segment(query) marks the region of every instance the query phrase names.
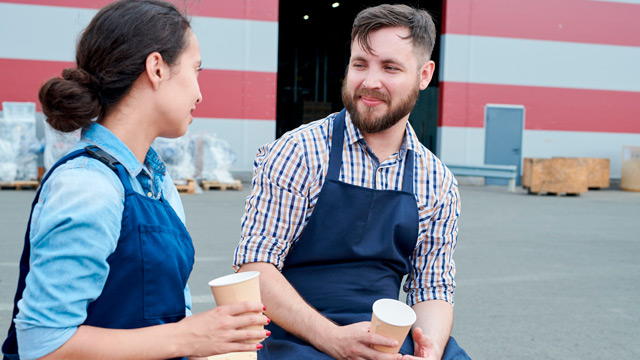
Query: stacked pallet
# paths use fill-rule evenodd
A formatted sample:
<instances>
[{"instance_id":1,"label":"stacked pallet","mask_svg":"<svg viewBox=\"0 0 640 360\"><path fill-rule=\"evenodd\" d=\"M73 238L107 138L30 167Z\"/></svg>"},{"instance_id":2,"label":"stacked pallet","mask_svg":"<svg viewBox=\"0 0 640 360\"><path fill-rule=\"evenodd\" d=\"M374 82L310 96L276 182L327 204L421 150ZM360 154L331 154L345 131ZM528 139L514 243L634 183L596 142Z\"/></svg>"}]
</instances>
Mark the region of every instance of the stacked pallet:
<instances>
[{"instance_id":1,"label":"stacked pallet","mask_svg":"<svg viewBox=\"0 0 640 360\"><path fill-rule=\"evenodd\" d=\"M185 179L181 180L174 180L174 183L178 192L182 193L191 194L195 194L196 190L196 183L195 179Z\"/></svg>"},{"instance_id":2,"label":"stacked pallet","mask_svg":"<svg viewBox=\"0 0 640 360\"><path fill-rule=\"evenodd\" d=\"M16 181L6 182L0 182L0 189L11 189L15 190L30 189L35 189L39 186L40 182L36 180L14 180Z\"/></svg>"},{"instance_id":3,"label":"stacked pallet","mask_svg":"<svg viewBox=\"0 0 640 360\"><path fill-rule=\"evenodd\" d=\"M555 157L550 159L532 158L525 158L523 166L522 185L531 194L577 195L586 192L590 189L600 189L609 187L609 159L589 158L573 158Z\"/></svg>"},{"instance_id":4,"label":"stacked pallet","mask_svg":"<svg viewBox=\"0 0 640 360\"><path fill-rule=\"evenodd\" d=\"M223 190L223 191L228 189L233 190L242 190L242 184L240 180L235 180L232 182L225 182L205 180L201 180L200 184L203 190L207 190L216 189Z\"/></svg>"}]
</instances>

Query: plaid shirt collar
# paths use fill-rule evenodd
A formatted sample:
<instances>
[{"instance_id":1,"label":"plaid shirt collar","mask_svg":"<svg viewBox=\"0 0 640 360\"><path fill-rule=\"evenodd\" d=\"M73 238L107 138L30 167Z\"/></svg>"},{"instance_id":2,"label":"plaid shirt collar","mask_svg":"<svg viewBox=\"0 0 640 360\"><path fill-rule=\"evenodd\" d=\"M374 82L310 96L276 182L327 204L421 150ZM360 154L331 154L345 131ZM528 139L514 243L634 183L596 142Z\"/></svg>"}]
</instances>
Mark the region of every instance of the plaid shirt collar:
<instances>
[{"instance_id":1,"label":"plaid shirt collar","mask_svg":"<svg viewBox=\"0 0 640 360\"><path fill-rule=\"evenodd\" d=\"M404 139L402 144L398 152L398 158L401 159L405 157L407 150L412 150L416 154L421 156L423 155L417 145L419 141L412 127L408 121L407 123ZM361 142L368 150L369 148L360 130L353 124L349 113L347 111L346 116L346 134L345 141L350 147L359 142Z\"/></svg>"}]
</instances>

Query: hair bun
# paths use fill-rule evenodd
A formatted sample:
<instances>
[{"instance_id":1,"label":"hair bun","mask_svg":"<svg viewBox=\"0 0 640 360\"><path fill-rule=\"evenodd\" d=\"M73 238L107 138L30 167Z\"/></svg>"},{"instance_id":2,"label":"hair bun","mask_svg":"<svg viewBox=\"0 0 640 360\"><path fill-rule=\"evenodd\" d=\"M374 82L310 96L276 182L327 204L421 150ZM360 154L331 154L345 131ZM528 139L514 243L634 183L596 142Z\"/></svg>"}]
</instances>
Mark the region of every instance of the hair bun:
<instances>
[{"instance_id":1,"label":"hair bun","mask_svg":"<svg viewBox=\"0 0 640 360\"><path fill-rule=\"evenodd\" d=\"M91 90L92 92L97 93L99 85L98 79L94 76L82 69L74 68L68 68L63 70L62 74L62 78L68 81L72 81L77 83Z\"/></svg>"},{"instance_id":2,"label":"hair bun","mask_svg":"<svg viewBox=\"0 0 640 360\"><path fill-rule=\"evenodd\" d=\"M56 130L64 132L69 132L86 127L92 122L92 119L98 116L103 109L99 101L98 84L96 78L87 72L81 69L69 68L62 71L62 78L53 78L46 82L40 89L38 96L48 123Z\"/></svg>"}]
</instances>

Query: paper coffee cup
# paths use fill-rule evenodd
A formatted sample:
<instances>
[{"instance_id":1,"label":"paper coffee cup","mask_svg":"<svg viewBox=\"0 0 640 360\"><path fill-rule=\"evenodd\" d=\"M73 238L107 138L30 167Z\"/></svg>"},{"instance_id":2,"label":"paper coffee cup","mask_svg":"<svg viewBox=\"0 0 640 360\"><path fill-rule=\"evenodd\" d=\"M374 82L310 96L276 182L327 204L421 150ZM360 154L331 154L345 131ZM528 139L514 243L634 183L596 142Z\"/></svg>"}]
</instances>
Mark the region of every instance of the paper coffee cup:
<instances>
[{"instance_id":1,"label":"paper coffee cup","mask_svg":"<svg viewBox=\"0 0 640 360\"><path fill-rule=\"evenodd\" d=\"M378 346L380 345L373 346L376 350L387 353L397 354L412 326L415 322L417 318L413 309L407 305L397 300L389 299L380 299L373 304L373 308L370 332L388 337L397 340L398 344L396 347Z\"/></svg>"},{"instance_id":2,"label":"paper coffee cup","mask_svg":"<svg viewBox=\"0 0 640 360\"><path fill-rule=\"evenodd\" d=\"M259 279L260 272L256 271L249 271L229 275L214 279L208 283L211 289L217 305L227 305L246 301L257 302L261 302ZM252 330L264 330L264 325L255 325L244 328ZM249 343L257 343L262 341L263 339L248 340Z\"/></svg>"}]
</instances>

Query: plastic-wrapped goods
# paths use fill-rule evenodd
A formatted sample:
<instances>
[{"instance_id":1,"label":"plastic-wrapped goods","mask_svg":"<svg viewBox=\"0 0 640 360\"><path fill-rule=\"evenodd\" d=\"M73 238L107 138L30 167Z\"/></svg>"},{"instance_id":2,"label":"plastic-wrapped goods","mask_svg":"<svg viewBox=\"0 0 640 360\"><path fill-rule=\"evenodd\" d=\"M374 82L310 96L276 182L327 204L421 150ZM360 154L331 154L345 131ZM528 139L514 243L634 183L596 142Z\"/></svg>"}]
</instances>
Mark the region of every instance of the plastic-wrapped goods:
<instances>
[{"instance_id":1,"label":"plastic-wrapped goods","mask_svg":"<svg viewBox=\"0 0 640 360\"><path fill-rule=\"evenodd\" d=\"M17 171L16 154L12 143L4 139L0 138L0 182L10 182L16 180ZM0 129L2 126L0 124Z\"/></svg>"},{"instance_id":2,"label":"plastic-wrapped goods","mask_svg":"<svg viewBox=\"0 0 640 360\"><path fill-rule=\"evenodd\" d=\"M231 149L229 145L226 141L219 138L214 134L202 131L191 135L191 138L194 145L195 155L196 179L201 180L218 181L222 183L233 183L234 180L229 170L231 166L236 160L236 155Z\"/></svg>"},{"instance_id":3,"label":"plastic-wrapped goods","mask_svg":"<svg viewBox=\"0 0 640 360\"><path fill-rule=\"evenodd\" d=\"M2 176L4 181L25 180L29 180L36 179L38 175L37 164L37 155L42 151L42 145L36 137L35 124L36 120L35 115L35 103L27 102L2 102L3 113L3 117L0 121L0 139L8 143L12 146L13 152L7 151L13 155L12 159L4 159L2 162L2 168L6 171ZM15 165L15 176L12 170Z\"/></svg>"},{"instance_id":4,"label":"plastic-wrapped goods","mask_svg":"<svg viewBox=\"0 0 640 360\"><path fill-rule=\"evenodd\" d=\"M47 171L75 145L81 138L81 129L68 133L60 132L52 128L46 121L44 124L45 145L43 158L45 171Z\"/></svg>"},{"instance_id":5,"label":"plastic-wrapped goods","mask_svg":"<svg viewBox=\"0 0 640 360\"><path fill-rule=\"evenodd\" d=\"M170 175L174 180L189 179L193 179L195 175L195 168L193 160L193 151L191 142L188 133L186 135L176 139L158 138L153 142L152 146L167 165L167 169Z\"/></svg>"}]
</instances>

